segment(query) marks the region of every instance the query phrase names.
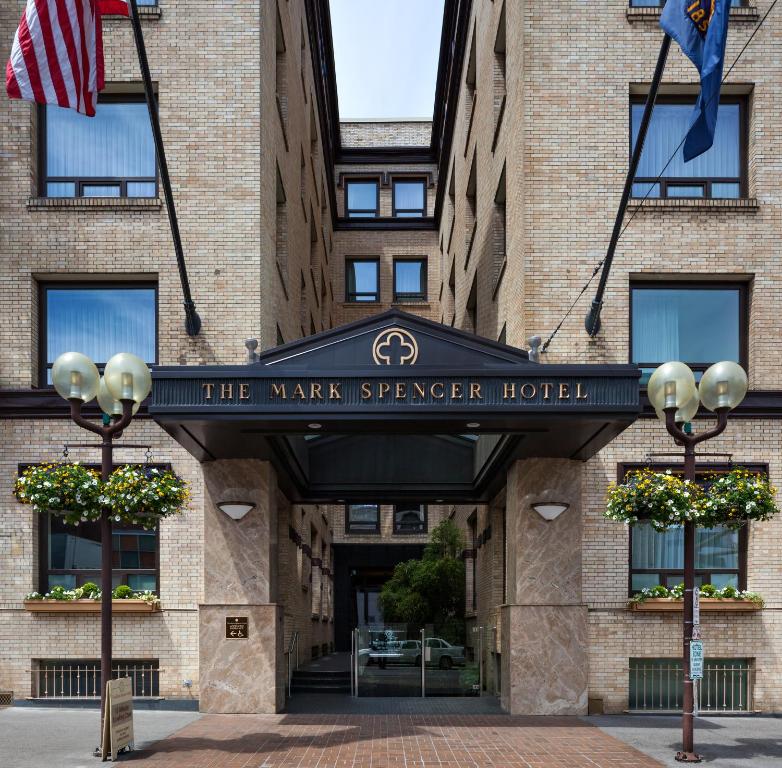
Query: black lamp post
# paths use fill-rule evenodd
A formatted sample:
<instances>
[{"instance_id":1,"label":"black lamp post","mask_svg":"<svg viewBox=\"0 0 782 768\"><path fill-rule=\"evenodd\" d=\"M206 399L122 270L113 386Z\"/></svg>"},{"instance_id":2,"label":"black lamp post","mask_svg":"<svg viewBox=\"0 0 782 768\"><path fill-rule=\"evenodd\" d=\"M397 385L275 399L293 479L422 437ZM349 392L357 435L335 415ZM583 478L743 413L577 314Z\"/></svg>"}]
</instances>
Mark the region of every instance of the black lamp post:
<instances>
[{"instance_id":1,"label":"black lamp post","mask_svg":"<svg viewBox=\"0 0 782 768\"><path fill-rule=\"evenodd\" d=\"M151 389L151 377L148 367L140 358L128 353L117 354L106 364L102 378L91 359L79 353L69 352L58 357L52 367L52 381L57 392L70 403L70 417L78 426L101 437L101 480L107 481L113 469L113 441L131 421L139 406ZM111 509L102 507L100 519L101 554L101 739L105 714L106 686L111 677L112 661L112 524ZM98 424L83 417L81 412L84 404L95 398L106 417L103 424Z\"/></svg>"},{"instance_id":2,"label":"black lamp post","mask_svg":"<svg viewBox=\"0 0 782 768\"><path fill-rule=\"evenodd\" d=\"M696 479L695 446L722 433L727 425L728 413L742 401L747 391L747 375L737 363L725 361L713 365L704 373L699 386L695 382L694 374L685 364L678 362L665 363L652 374L648 386L648 396L658 415L677 444L684 447L684 478L693 483ZM702 757L694 751L694 683L690 676L690 644L693 639L695 572L695 522L687 521L683 524L684 538L683 652L683 749L674 755L678 762L700 762ZM718 420L714 428L698 434L690 434L682 427L694 417L701 403L708 409L716 413Z\"/></svg>"}]
</instances>

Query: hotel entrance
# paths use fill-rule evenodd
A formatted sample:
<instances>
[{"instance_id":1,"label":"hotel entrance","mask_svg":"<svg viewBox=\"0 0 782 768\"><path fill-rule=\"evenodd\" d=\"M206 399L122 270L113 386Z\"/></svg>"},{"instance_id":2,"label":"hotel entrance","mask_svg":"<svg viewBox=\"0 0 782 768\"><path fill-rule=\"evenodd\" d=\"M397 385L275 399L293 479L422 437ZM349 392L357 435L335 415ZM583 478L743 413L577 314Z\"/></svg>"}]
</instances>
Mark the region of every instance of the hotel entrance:
<instances>
[{"instance_id":1,"label":"hotel entrance","mask_svg":"<svg viewBox=\"0 0 782 768\"><path fill-rule=\"evenodd\" d=\"M263 352L257 361L241 366L162 367L155 370L151 416L202 464L204 483L204 601L199 608L200 708L212 712L272 712L284 710L296 672L338 658L347 659L347 669L333 670L355 696L474 696L499 693L506 712L531 714L586 713L587 659L587 611L581 592L582 464L638 418L638 368L630 365L545 365L530 361L526 352L395 310ZM403 563L422 563L445 522L459 532L460 542L445 565L425 562L422 573ZM246 618L249 633L239 641L224 634L226 615ZM532 507L551 502L568 511L555 521L545 520ZM459 582L437 581L427 569L458 567ZM230 518L221 508L239 502L248 513L240 519ZM460 608L441 607L443 597L454 597ZM429 616L428 598L439 612Z\"/></svg>"}]
</instances>

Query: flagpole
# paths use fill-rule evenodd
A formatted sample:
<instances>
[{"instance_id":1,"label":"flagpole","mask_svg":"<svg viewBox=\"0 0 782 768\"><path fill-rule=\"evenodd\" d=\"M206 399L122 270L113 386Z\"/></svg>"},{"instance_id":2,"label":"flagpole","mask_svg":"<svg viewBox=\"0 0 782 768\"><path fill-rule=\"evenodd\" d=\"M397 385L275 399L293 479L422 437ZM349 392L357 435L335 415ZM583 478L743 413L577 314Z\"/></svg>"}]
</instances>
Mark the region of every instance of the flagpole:
<instances>
[{"instance_id":1,"label":"flagpole","mask_svg":"<svg viewBox=\"0 0 782 768\"><path fill-rule=\"evenodd\" d=\"M671 43L671 37L666 33L662 41L652 81L639 128L638 136L633 150L629 167L611 238L603 264L599 284L589 312L585 320L585 329L591 337L596 336L600 328L600 315L604 294L616 248L622 229L623 222L643 148Z\"/></svg>"},{"instance_id":2,"label":"flagpole","mask_svg":"<svg viewBox=\"0 0 782 768\"><path fill-rule=\"evenodd\" d=\"M175 206L168 169L156 102L154 95L144 40L136 0L129 0L130 15L143 82L146 101L152 127L156 153L168 214L184 300L184 304L186 319L185 326L188 336L197 336L201 328L201 320L192 299Z\"/></svg>"}]
</instances>

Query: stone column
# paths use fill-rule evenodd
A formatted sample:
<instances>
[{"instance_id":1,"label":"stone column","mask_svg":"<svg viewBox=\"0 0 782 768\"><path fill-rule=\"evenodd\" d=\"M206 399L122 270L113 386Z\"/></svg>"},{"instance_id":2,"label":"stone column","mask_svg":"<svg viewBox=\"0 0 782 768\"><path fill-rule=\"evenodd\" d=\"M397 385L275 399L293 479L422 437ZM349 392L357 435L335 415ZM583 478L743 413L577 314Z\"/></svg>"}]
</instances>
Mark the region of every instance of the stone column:
<instances>
[{"instance_id":1,"label":"stone column","mask_svg":"<svg viewBox=\"0 0 782 768\"><path fill-rule=\"evenodd\" d=\"M199 610L200 711L216 713L275 713L284 706L283 626L281 607L277 603L277 537L276 475L270 463L258 460L220 460L203 464L205 486L204 513L204 601ZM241 521L230 519L216 505L226 501L254 502L255 506ZM226 638L226 619L230 618L248 618L248 637Z\"/></svg>"},{"instance_id":2,"label":"stone column","mask_svg":"<svg viewBox=\"0 0 782 768\"><path fill-rule=\"evenodd\" d=\"M502 707L513 714L556 715L581 715L587 712L588 661L587 648L587 609L582 600L582 463L568 460L535 458L515 462L508 472L506 500L507 506L507 604L502 607ZM542 501L564 502L571 506L555 520L547 523L530 505Z\"/></svg>"}]
</instances>

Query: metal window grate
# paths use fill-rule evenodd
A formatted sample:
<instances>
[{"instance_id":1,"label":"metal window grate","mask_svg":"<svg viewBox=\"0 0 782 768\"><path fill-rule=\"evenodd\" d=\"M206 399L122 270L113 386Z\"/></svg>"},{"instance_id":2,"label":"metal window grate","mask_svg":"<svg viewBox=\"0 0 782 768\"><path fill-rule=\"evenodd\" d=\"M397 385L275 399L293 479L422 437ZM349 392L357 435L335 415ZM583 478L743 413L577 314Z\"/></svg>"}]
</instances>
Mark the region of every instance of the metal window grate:
<instances>
[{"instance_id":1,"label":"metal window grate","mask_svg":"<svg viewBox=\"0 0 782 768\"><path fill-rule=\"evenodd\" d=\"M61 699L81 699L100 698L101 684L100 661L96 660L34 660L32 664L32 698ZM159 679L160 671L158 659L142 660L115 661L112 666L112 679L130 678L134 697L142 698L159 696Z\"/></svg>"},{"instance_id":2,"label":"metal window grate","mask_svg":"<svg viewBox=\"0 0 782 768\"><path fill-rule=\"evenodd\" d=\"M629 710L640 712L681 712L683 694L682 661L675 659L631 659L629 663ZM699 712L742 712L753 711L752 696L754 684L754 670L753 659L707 659L704 669L704 676L698 686Z\"/></svg>"}]
</instances>

